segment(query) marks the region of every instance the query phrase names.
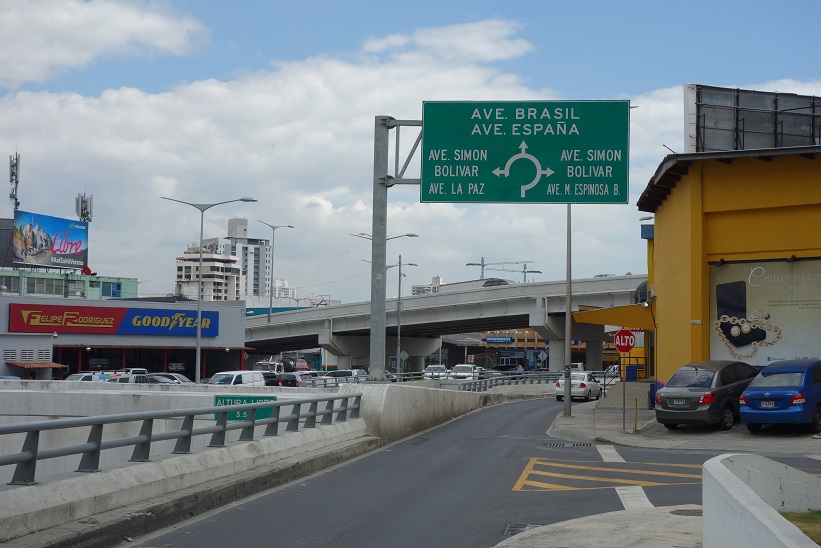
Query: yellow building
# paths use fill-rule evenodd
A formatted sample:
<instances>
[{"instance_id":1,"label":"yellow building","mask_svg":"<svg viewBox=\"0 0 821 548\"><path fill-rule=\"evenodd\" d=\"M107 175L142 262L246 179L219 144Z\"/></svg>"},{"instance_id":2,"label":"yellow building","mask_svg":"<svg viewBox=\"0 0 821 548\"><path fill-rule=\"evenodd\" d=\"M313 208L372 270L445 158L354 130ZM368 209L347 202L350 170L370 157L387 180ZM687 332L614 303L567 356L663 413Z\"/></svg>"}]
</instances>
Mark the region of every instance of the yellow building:
<instances>
[{"instance_id":1,"label":"yellow building","mask_svg":"<svg viewBox=\"0 0 821 548\"><path fill-rule=\"evenodd\" d=\"M638 210L654 215L654 238L648 245L648 302L655 328L655 379L664 383L680 366L693 361L709 359L738 359L761 367L778 360L799 357L821 357L821 339L815 332L821 323L821 146L797 147L667 155L638 200Z\"/></svg>"}]
</instances>

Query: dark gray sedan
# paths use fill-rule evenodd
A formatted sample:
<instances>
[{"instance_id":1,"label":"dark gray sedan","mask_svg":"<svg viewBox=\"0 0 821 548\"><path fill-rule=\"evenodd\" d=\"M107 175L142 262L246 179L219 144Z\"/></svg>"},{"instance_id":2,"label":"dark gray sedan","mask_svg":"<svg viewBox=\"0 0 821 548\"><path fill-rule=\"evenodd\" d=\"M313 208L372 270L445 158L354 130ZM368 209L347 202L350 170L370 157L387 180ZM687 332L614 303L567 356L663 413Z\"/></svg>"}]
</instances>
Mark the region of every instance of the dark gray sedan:
<instances>
[{"instance_id":1,"label":"dark gray sedan","mask_svg":"<svg viewBox=\"0 0 821 548\"><path fill-rule=\"evenodd\" d=\"M730 430L739 414L739 396L758 373L757 369L746 363L738 361L709 360L691 363L680 368L671 377L665 386L657 391L655 398L656 420L669 429L675 429L680 424L718 425L723 430Z\"/></svg>"}]
</instances>

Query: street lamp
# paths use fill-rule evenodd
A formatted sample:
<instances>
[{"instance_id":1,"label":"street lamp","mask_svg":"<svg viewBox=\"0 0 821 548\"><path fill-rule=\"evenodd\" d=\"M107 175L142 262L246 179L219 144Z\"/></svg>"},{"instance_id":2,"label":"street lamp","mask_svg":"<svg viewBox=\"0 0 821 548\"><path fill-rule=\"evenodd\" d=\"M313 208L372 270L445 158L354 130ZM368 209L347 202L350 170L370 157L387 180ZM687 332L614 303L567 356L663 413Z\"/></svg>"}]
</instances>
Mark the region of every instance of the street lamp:
<instances>
[{"instance_id":1,"label":"street lamp","mask_svg":"<svg viewBox=\"0 0 821 548\"><path fill-rule=\"evenodd\" d=\"M205 211L215 206L235 202L257 202L255 198L246 197L214 203L193 203L166 197L160 197L163 199L185 204L200 210L201 216L199 246L199 263L198 280L197 303L196 340L195 373L195 383L200 383L201 369L201 311L203 276L203 241L204 215Z\"/></svg>"},{"instance_id":2,"label":"street lamp","mask_svg":"<svg viewBox=\"0 0 821 548\"><path fill-rule=\"evenodd\" d=\"M398 284L398 294L396 311L397 333L396 343L397 377L403 373L401 363L401 344L400 340L401 334L401 317L400 319L402 292L401 294L402 280L402 257L400 253L399 257L398 268L398 275L399 279ZM418 266L416 263L406 263L406 266Z\"/></svg>"},{"instance_id":3,"label":"street lamp","mask_svg":"<svg viewBox=\"0 0 821 548\"><path fill-rule=\"evenodd\" d=\"M384 269L386 264L385 253L387 240L403 237L418 237L418 234L410 233L389 237L385 235L386 226L385 219L377 219L377 214L375 215L373 235L361 232L352 236L372 241L371 291L370 308L370 358L369 379L380 381L384 380L386 351L385 341L386 319L386 290Z\"/></svg>"},{"instance_id":4,"label":"street lamp","mask_svg":"<svg viewBox=\"0 0 821 548\"><path fill-rule=\"evenodd\" d=\"M272 229L272 236L271 245L272 249L271 254L270 284L269 291L269 301L268 322L271 323L271 317L273 300L274 284L274 241L276 228L295 228L291 225L272 225L259 219L258 221Z\"/></svg>"},{"instance_id":5,"label":"street lamp","mask_svg":"<svg viewBox=\"0 0 821 548\"><path fill-rule=\"evenodd\" d=\"M403 237L418 237L419 235L415 233L408 233L389 237L386 237L386 241L389 240L398 238ZM352 236L361 238L369 240L372 240L372 235L362 232L356 234L349 234Z\"/></svg>"}]
</instances>

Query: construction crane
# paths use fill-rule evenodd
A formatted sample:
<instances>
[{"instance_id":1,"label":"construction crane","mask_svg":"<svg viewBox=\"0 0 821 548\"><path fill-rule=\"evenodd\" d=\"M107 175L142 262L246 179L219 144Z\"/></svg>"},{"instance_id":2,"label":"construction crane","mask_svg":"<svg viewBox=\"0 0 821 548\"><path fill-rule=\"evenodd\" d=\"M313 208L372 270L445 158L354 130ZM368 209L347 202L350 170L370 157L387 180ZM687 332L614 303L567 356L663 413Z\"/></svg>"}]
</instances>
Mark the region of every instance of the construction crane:
<instances>
[{"instance_id":1,"label":"construction crane","mask_svg":"<svg viewBox=\"0 0 821 548\"><path fill-rule=\"evenodd\" d=\"M527 283L527 273L541 273L541 271L535 270L528 270L527 263L532 261L505 261L492 263L486 262L484 256L479 263L466 263L466 266L481 266L480 275L480 279L484 279L484 273L486 269L490 271L517 272L522 272L523 276L523 282ZM516 270L501 268L492 268L496 266L512 265L513 264L522 264L523 266L522 270Z\"/></svg>"}]
</instances>

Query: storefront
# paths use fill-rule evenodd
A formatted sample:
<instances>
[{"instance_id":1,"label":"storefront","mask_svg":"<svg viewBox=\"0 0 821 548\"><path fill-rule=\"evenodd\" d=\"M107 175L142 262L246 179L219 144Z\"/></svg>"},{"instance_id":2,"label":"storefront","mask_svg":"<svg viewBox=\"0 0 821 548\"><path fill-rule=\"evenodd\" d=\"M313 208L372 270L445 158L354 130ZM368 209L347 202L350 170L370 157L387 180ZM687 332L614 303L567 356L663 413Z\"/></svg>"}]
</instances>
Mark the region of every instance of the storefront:
<instances>
[{"instance_id":1,"label":"storefront","mask_svg":"<svg viewBox=\"0 0 821 548\"><path fill-rule=\"evenodd\" d=\"M1 375L12 375L27 378L62 378L71 373L92 370L113 370L131 367L143 367L151 371L179 372L194 380L198 333L201 356L201 378L206 378L219 371L245 368L244 328L245 310L243 301L203 302L200 310L201 326L197 326L197 303L188 301L170 302L103 300L80 304L73 300L4 296L7 305L0 308L0 338L3 354Z\"/></svg>"}]
</instances>

